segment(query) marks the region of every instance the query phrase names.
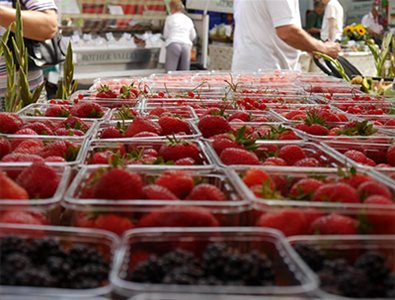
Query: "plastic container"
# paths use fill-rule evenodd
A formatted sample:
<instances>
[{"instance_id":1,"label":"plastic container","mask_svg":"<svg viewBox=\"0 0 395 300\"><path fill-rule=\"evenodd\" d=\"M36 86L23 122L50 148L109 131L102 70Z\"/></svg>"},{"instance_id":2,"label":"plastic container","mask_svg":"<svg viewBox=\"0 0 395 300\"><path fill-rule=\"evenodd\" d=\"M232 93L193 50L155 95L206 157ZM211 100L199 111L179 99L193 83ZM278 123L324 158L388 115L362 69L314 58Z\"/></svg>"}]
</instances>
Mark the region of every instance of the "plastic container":
<instances>
[{"instance_id":1,"label":"plastic container","mask_svg":"<svg viewBox=\"0 0 395 300\"><path fill-rule=\"evenodd\" d=\"M229 99L224 100L224 95L221 95L216 98L210 99L204 99L182 98L164 98L162 99L151 97L145 99L142 105L143 108L148 109L153 109L159 107L180 107L189 106L195 109L201 109L215 107L226 109L234 109L238 107Z\"/></svg>"},{"instance_id":2,"label":"plastic container","mask_svg":"<svg viewBox=\"0 0 395 300\"><path fill-rule=\"evenodd\" d=\"M351 85L344 82L338 82L340 83L319 84L306 84L302 86L304 90L306 93L317 94L352 94L360 92L358 89Z\"/></svg>"},{"instance_id":3,"label":"plastic container","mask_svg":"<svg viewBox=\"0 0 395 300\"><path fill-rule=\"evenodd\" d=\"M357 115L365 115L368 119L370 115L371 116L393 116L394 108L395 110L395 105L390 102L386 102L382 101L383 102L358 102L356 103L354 102L330 103L332 106L348 114Z\"/></svg>"},{"instance_id":4,"label":"plastic container","mask_svg":"<svg viewBox=\"0 0 395 300\"><path fill-rule=\"evenodd\" d=\"M300 260L296 254L284 240L282 235L277 231L268 229L240 228L217 228L217 230L201 228L192 229L170 228L159 229L130 230L124 237L122 247L118 253L111 276L115 291L124 296L132 296L142 292L171 293L197 293L201 295L209 294L234 295L271 295L303 295L315 290L317 285L316 278ZM255 249L271 258L274 269L276 285L262 287L246 286L211 286L144 284L124 280L129 266L130 255L139 249L159 254L165 247L166 252L173 249L179 245L187 249L204 249L208 243L221 242L238 251L246 252L251 249Z\"/></svg>"},{"instance_id":5,"label":"plastic container","mask_svg":"<svg viewBox=\"0 0 395 300\"><path fill-rule=\"evenodd\" d=\"M47 237L56 239L66 248L76 244L88 245L96 248L104 257L109 264L112 264L112 260L116 250L120 242L115 235L106 231L100 230L83 229L51 226L35 226L0 224L0 238L11 234L15 234L24 238L33 239ZM13 286L0 286L0 295L5 294L18 295L20 299L25 299L25 295L39 297L44 300L46 297L55 296L59 299L70 297L75 299L88 298L107 295L111 292L112 288L108 281L104 286L98 288L88 289L69 289L53 288L35 287Z\"/></svg>"},{"instance_id":6,"label":"plastic container","mask_svg":"<svg viewBox=\"0 0 395 300\"><path fill-rule=\"evenodd\" d=\"M244 122L276 122L280 121L278 117L270 111L257 111L251 110L229 109L225 109L225 110L218 108L218 109L222 114L223 112L223 117L229 121L229 120L233 115L240 112L247 113L248 115L248 120ZM199 109L195 109L196 114L200 118L208 114L209 109L205 108L201 108ZM237 122L237 120L232 120L238 118L236 117L232 117L234 118L230 120L232 122ZM243 121L245 120L240 120Z\"/></svg>"},{"instance_id":7,"label":"plastic container","mask_svg":"<svg viewBox=\"0 0 395 300\"><path fill-rule=\"evenodd\" d=\"M197 116L193 108L189 106L183 106L185 105L181 106L167 106L166 108L166 112L163 113L163 115L176 116L180 117L180 118L192 121L197 119ZM156 114L152 115L152 111L156 108L143 108L142 110L142 114L147 116L151 116L154 118L159 118Z\"/></svg>"},{"instance_id":8,"label":"plastic container","mask_svg":"<svg viewBox=\"0 0 395 300\"><path fill-rule=\"evenodd\" d=\"M139 87L145 83L145 78L140 77L136 76L136 77L121 78L107 79L99 78L95 80L93 84L89 89L90 92L95 93L96 93L101 86L106 85L112 90L116 90L118 91L122 86L123 85L132 85L136 87Z\"/></svg>"},{"instance_id":9,"label":"plastic container","mask_svg":"<svg viewBox=\"0 0 395 300\"><path fill-rule=\"evenodd\" d=\"M315 103L314 99L317 97L305 96L302 95L298 96L285 96L271 95L271 94L264 96L266 95L252 95L238 94L234 97L236 101L237 100L250 99L258 101L264 103L269 106L280 104L315 104Z\"/></svg>"},{"instance_id":10,"label":"plastic container","mask_svg":"<svg viewBox=\"0 0 395 300\"><path fill-rule=\"evenodd\" d=\"M315 247L321 250L330 259L341 258L352 264L356 257L368 251L373 251L378 252L385 256L388 265L394 273L395 261L394 255L395 251L395 236L388 235L390 236L365 236L361 237L355 236L348 236L344 237L340 236L314 237L301 236L299 237L292 237L287 240L292 245L307 245ZM317 293L317 296L324 299L357 299L353 298L345 297L333 294L320 289ZM376 299L391 299L389 298L373 298Z\"/></svg>"},{"instance_id":11,"label":"plastic container","mask_svg":"<svg viewBox=\"0 0 395 300\"><path fill-rule=\"evenodd\" d=\"M131 154L136 156L134 161L128 159L127 164L132 165L142 164L137 162L139 156L144 156L144 150L152 149L159 152L160 147L166 143L165 141L131 141L119 143L112 143L114 142L107 143L103 141L100 142L91 142L85 150L83 155L82 162L84 165L92 164L91 159L95 153L102 152L109 150L115 154L125 149L126 153L121 157L124 158ZM196 144L200 152L201 161L192 166L188 166L188 168L205 169L211 169L215 164L208 152L207 147L201 140L183 140L184 142ZM161 156L158 156L158 160L152 161L148 160L143 164L154 165L158 168L163 168L168 169L169 167L182 169L186 166L179 166L165 162L160 160Z\"/></svg>"},{"instance_id":12,"label":"plastic container","mask_svg":"<svg viewBox=\"0 0 395 300\"><path fill-rule=\"evenodd\" d=\"M128 299L129 300L240 300L240 296L236 295L226 295L204 294L186 294L176 293L178 294L172 293L144 293ZM265 296L265 300L299 300L306 299L305 297L287 296ZM242 300L262 300L262 296L243 295ZM13 298L9 300L14 300ZM31 300L36 300L35 298Z\"/></svg>"}]
</instances>

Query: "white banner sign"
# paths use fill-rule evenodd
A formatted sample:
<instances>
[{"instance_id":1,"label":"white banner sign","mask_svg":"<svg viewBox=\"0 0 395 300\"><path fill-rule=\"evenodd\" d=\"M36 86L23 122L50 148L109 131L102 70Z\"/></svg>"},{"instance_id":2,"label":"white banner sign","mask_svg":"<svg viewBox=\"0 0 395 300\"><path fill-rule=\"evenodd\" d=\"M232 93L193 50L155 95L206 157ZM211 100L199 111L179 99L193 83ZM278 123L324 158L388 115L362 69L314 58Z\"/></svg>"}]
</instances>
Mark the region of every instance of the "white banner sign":
<instances>
[{"instance_id":1,"label":"white banner sign","mask_svg":"<svg viewBox=\"0 0 395 300\"><path fill-rule=\"evenodd\" d=\"M235 0L187 0L186 7L189 9L194 9L212 11L216 12L229 13L233 13L233 1Z\"/></svg>"}]
</instances>

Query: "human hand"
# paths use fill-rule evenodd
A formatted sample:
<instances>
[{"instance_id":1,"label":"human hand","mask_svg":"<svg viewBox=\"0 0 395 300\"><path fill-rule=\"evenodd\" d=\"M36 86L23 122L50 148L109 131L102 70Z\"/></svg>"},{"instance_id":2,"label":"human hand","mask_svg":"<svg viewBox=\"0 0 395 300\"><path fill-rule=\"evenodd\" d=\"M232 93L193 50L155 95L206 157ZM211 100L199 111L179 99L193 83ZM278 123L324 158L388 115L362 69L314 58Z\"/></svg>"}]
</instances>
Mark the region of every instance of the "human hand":
<instances>
[{"instance_id":1,"label":"human hand","mask_svg":"<svg viewBox=\"0 0 395 300\"><path fill-rule=\"evenodd\" d=\"M338 57L341 50L340 44L333 42L325 42L324 45L324 49L323 53L324 53L330 56L335 59Z\"/></svg>"}]
</instances>

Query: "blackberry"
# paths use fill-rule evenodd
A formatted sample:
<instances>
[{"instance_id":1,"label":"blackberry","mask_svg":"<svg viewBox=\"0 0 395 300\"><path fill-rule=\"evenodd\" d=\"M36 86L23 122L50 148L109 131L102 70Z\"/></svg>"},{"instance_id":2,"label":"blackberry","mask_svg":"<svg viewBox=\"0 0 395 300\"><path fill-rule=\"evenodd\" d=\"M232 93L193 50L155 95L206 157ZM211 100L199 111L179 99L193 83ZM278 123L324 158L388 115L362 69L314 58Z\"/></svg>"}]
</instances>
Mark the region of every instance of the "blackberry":
<instances>
[{"instance_id":1,"label":"blackberry","mask_svg":"<svg viewBox=\"0 0 395 300\"><path fill-rule=\"evenodd\" d=\"M229 257L231 254L229 250L226 245L218 243L213 243L215 244L208 245L204 252L202 256L202 262L203 268L207 276L212 276L222 280L224 278L226 278L225 270L225 267L228 263Z\"/></svg>"},{"instance_id":2,"label":"blackberry","mask_svg":"<svg viewBox=\"0 0 395 300\"><path fill-rule=\"evenodd\" d=\"M71 282L70 282L68 287L74 289L86 289L97 288L100 284L97 280L90 278L84 278L79 281Z\"/></svg>"},{"instance_id":3,"label":"blackberry","mask_svg":"<svg viewBox=\"0 0 395 300\"><path fill-rule=\"evenodd\" d=\"M32 265L30 260L26 255L21 253L15 252L5 257L4 261L1 262L1 264L0 269L1 267L0 276L0 284L7 285L15 285L16 281L15 276L16 272L22 271L27 268L28 268Z\"/></svg>"},{"instance_id":4,"label":"blackberry","mask_svg":"<svg viewBox=\"0 0 395 300\"><path fill-rule=\"evenodd\" d=\"M177 249L175 250L167 253L161 257L162 265L163 263L163 268L168 271L185 265L193 264L197 264L199 262L198 261L194 254L188 251L186 251L181 249Z\"/></svg>"},{"instance_id":5,"label":"blackberry","mask_svg":"<svg viewBox=\"0 0 395 300\"><path fill-rule=\"evenodd\" d=\"M134 270L129 272L127 276L128 280L136 282L149 283L161 283L165 275L165 269L163 268L163 264L161 259L154 255L152 255L148 260L139 264Z\"/></svg>"},{"instance_id":6,"label":"blackberry","mask_svg":"<svg viewBox=\"0 0 395 300\"><path fill-rule=\"evenodd\" d=\"M162 282L166 284L173 284L192 285L196 284L200 281L198 280L203 277L204 273L200 266L195 264L192 264L188 265L184 265L177 268L175 268L166 274Z\"/></svg>"},{"instance_id":7,"label":"blackberry","mask_svg":"<svg viewBox=\"0 0 395 300\"><path fill-rule=\"evenodd\" d=\"M71 267L67 260L63 258L55 256L51 256L47 258L46 263L46 267L48 271L57 283L57 286L64 288L68 288L68 282L70 281L70 277Z\"/></svg>"},{"instance_id":8,"label":"blackberry","mask_svg":"<svg viewBox=\"0 0 395 300\"><path fill-rule=\"evenodd\" d=\"M50 287L55 286L54 281L52 277L49 273L48 271L43 268L37 268L31 267L15 273L15 285L24 286Z\"/></svg>"},{"instance_id":9,"label":"blackberry","mask_svg":"<svg viewBox=\"0 0 395 300\"><path fill-rule=\"evenodd\" d=\"M329 260L325 260L324 263L323 269L333 272L336 275L348 270L349 266L349 265L345 259L339 258L337 259Z\"/></svg>"},{"instance_id":10,"label":"blackberry","mask_svg":"<svg viewBox=\"0 0 395 300\"><path fill-rule=\"evenodd\" d=\"M312 270L316 272L319 271L323 268L324 256L322 252L318 249L312 246L304 244L296 244L294 247L295 250L301 257Z\"/></svg>"},{"instance_id":11,"label":"blackberry","mask_svg":"<svg viewBox=\"0 0 395 300\"><path fill-rule=\"evenodd\" d=\"M221 280L215 277L211 276L204 276L198 280L197 285L208 285L212 286L219 285L224 285L224 282Z\"/></svg>"},{"instance_id":12,"label":"blackberry","mask_svg":"<svg viewBox=\"0 0 395 300\"><path fill-rule=\"evenodd\" d=\"M388 298L390 298L394 299L395 297L395 274L390 274L384 281L384 287L387 299Z\"/></svg>"},{"instance_id":13,"label":"blackberry","mask_svg":"<svg viewBox=\"0 0 395 300\"><path fill-rule=\"evenodd\" d=\"M368 288L370 284L368 278L365 273L350 267L347 271L338 274L337 282L338 288L341 294L348 297L359 298L364 298L368 297Z\"/></svg>"},{"instance_id":14,"label":"blackberry","mask_svg":"<svg viewBox=\"0 0 395 300\"><path fill-rule=\"evenodd\" d=\"M32 261L36 264L45 264L47 257L51 256L66 257L66 253L65 252L61 247L58 241L52 238L44 238L42 239L36 239L32 241L31 246L29 250L29 255Z\"/></svg>"},{"instance_id":15,"label":"blackberry","mask_svg":"<svg viewBox=\"0 0 395 300\"><path fill-rule=\"evenodd\" d=\"M90 278L99 282L103 280L107 279L109 270L105 266L96 264L89 264L82 266L71 271L70 274L70 280L73 281L79 281L84 279L85 278Z\"/></svg>"},{"instance_id":16,"label":"blackberry","mask_svg":"<svg viewBox=\"0 0 395 300\"><path fill-rule=\"evenodd\" d=\"M271 261L265 256L256 251L252 251L252 252L246 255L245 261L247 270L244 276L244 281L245 285L252 286L263 286L274 283L275 277Z\"/></svg>"},{"instance_id":17,"label":"blackberry","mask_svg":"<svg viewBox=\"0 0 395 300\"><path fill-rule=\"evenodd\" d=\"M390 272L389 268L386 265L386 260L384 256L377 252L369 251L359 257L355 262L354 267L364 272L368 276L371 281L376 282L381 282L387 277Z\"/></svg>"},{"instance_id":18,"label":"blackberry","mask_svg":"<svg viewBox=\"0 0 395 300\"><path fill-rule=\"evenodd\" d=\"M4 236L6 237L0 239L0 261L2 261L8 254L17 252L20 253L27 253L29 248L29 244L26 241L26 240L19 237L12 235L8 235L10 236Z\"/></svg>"},{"instance_id":19,"label":"blackberry","mask_svg":"<svg viewBox=\"0 0 395 300\"><path fill-rule=\"evenodd\" d=\"M85 264L95 263L97 264L106 265L106 264L102 255L95 249L91 247L89 247L82 245L78 244L73 246L70 250L68 254L68 259L71 265L74 266L78 267Z\"/></svg>"}]
</instances>

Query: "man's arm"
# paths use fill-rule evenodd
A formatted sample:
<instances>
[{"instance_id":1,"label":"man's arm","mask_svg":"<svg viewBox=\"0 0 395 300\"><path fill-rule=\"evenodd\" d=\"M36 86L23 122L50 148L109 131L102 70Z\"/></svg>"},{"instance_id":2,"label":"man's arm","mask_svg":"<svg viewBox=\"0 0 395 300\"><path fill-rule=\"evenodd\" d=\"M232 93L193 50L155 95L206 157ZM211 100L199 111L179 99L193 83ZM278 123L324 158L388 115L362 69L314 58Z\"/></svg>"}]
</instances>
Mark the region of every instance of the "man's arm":
<instances>
[{"instance_id":1,"label":"man's arm","mask_svg":"<svg viewBox=\"0 0 395 300\"><path fill-rule=\"evenodd\" d=\"M24 37L34 40L43 41L52 38L56 33L58 29L57 18L57 14L55 10L35 11L26 11L21 12L22 16L23 26L24 32L23 33ZM15 9L0 5L0 26L7 28L15 19L16 11Z\"/></svg>"},{"instance_id":2,"label":"man's arm","mask_svg":"<svg viewBox=\"0 0 395 300\"><path fill-rule=\"evenodd\" d=\"M276 28L276 32L280 39L292 47L300 50L305 51L310 53L314 51L318 51L326 54L334 58L337 58L341 49L337 43L330 42L324 43L312 37L302 29L294 25L285 25Z\"/></svg>"},{"instance_id":3,"label":"man's arm","mask_svg":"<svg viewBox=\"0 0 395 300\"><path fill-rule=\"evenodd\" d=\"M329 29L329 37L328 35L329 41L335 41L336 38L335 35L337 24L336 19L334 18L330 18L328 19Z\"/></svg>"}]
</instances>

